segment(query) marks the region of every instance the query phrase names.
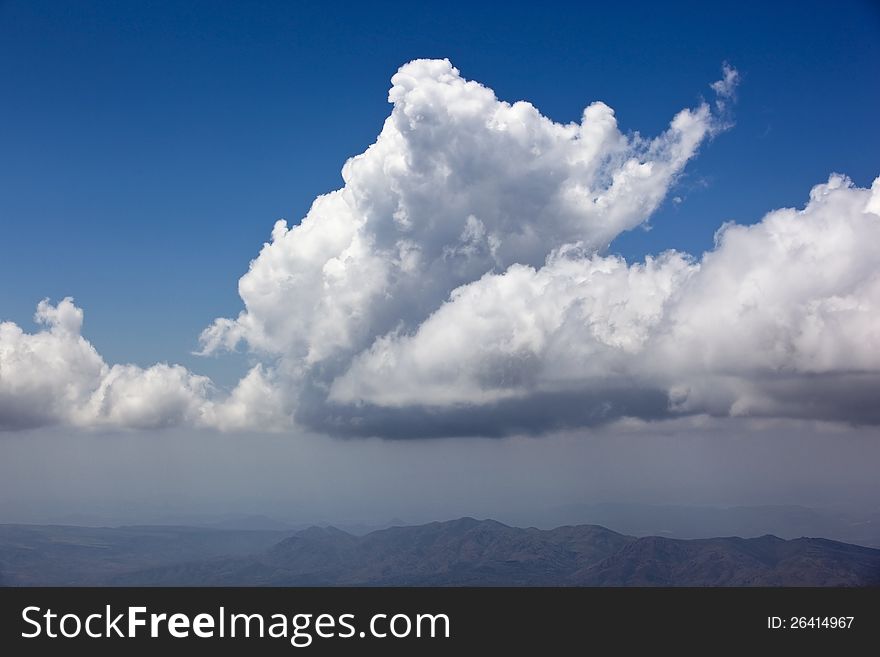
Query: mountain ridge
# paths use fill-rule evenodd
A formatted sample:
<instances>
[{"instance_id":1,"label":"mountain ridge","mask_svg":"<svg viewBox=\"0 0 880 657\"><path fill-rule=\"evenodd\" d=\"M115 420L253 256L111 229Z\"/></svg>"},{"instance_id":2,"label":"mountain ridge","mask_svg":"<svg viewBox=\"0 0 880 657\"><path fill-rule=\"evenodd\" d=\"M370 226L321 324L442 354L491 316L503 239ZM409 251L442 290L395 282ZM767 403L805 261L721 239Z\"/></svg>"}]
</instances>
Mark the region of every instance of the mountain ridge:
<instances>
[{"instance_id":1,"label":"mountain ridge","mask_svg":"<svg viewBox=\"0 0 880 657\"><path fill-rule=\"evenodd\" d=\"M463 518L447 521L385 528L359 536L331 526L314 526L294 532L284 532L157 527L102 529L0 525L0 567L5 585L211 586L880 586L880 550L821 538L783 539L770 534L750 539L732 536L701 539L677 539L660 536L634 537L596 525L563 525L554 529L518 528L490 519Z\"/></svg>"},{"instance_id":2,"label":"mountain ridge","mask_svg":"<svg viewBox=\"0 0 880 657\"><path fill-rule=\"evenodd\" d=\"M512 527L496 521L465 518L450 521L384 529L359 537L337 529L313 527L284 539L262 554L239 559L219 559L165 569L152 569L121 577L115 584L184 585L350 586L880 586L880 550L817 538L783 539L770 535L757 538L726 537L686 540L655 536L638 538L621 534L597 525L568 525L549 530Z\"/></svg>"}]
</instances>

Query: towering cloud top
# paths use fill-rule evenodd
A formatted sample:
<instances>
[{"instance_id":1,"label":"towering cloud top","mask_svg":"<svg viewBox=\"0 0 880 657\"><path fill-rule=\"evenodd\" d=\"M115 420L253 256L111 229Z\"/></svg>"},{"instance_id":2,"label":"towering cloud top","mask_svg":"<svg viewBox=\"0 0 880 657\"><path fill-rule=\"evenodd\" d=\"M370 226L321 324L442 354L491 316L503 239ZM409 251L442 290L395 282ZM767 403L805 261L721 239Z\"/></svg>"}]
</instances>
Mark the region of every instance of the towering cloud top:
<instances>
[{"instance_id":1,"label":"towering cloud top","mask_svg":"<svg viewBox=\"0 0 880 657\"><path fill-rule=\"evenodd\" d=\"M344 188L318 198L301 223L289 229L283 221L276 224L272 237L239 284L246 310L235 320L220 319L201 336L206 353L244 341L251 347L285 359L285 367L308 368L322 362L344 360L392 329L413 330L461 285L517 263L540 267L551 252L568 244L592 253L606 247L616 235L645 221L661 201L672 180L715 124L707 105L680 112L663 135L650 141L620 134L611 108L597 102L585 109L581 123L562 125L543 117L531 104L500 102L489 88L462 78L447 60L418 60L403 66L393 78L389 99L394 108L375 144L344 164Z\"/></svg>"},{"instance_id":2,"label":"towering cloud top","mask_svg":"<svg viewBox=\"0 0 880 657\"><path fill-rule=\"evenodd\" d=\"M651 140L619 131L613 110L599 101L587 106L579 123L556 124L527 102L502 102L484 85L464 79L448 60L416 60L394 74L388 101L394 106L374 145L344 164L344 187L316 199L303 221L291 227L281 220L238 285L245 309L234 319L219 318L200 336L205 354L243 346L261 360L229 397L218 394L207 380L176 366L107 366L79 333L83 314L67 300L55 307L42 303L37 317L50 328L29 336L10 323L0 326L0 425L11 427L54 421L121 426L154 426L183 422L224 428L304 426L325 431L398 437L539 431L559 426L588 425L627 415L651 418L686 413L779 415L874 422L880 420L868 392L880 373L878 267L869 247L880 237L880 188L859 189L840 175L815 188L804 211L779 210L752 227L726 226L719 231L716 249L699 260L671 251L632 265L603 253L616 236L647 221L703 140L727 127L739 74L730 66L712 87L716 99L677 113L663 133ZM68 363L71 367L36 367L35 362ZM55 403L37 402L51 391Z\"/></svg>"}]
</instances>

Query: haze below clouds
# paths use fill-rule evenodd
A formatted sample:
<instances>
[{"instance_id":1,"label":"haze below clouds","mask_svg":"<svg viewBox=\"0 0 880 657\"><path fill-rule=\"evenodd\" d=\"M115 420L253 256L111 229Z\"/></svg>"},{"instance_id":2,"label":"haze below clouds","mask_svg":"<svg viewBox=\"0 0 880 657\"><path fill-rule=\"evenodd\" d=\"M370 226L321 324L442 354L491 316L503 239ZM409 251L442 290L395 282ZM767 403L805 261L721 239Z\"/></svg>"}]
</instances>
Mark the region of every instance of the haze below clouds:
<instances>
[{"instance_id":1,"label":"haze below clouds","mask_svg":"<svg viewBox=\"0 0 880 657\"><path fill-rule=\"evenodd\" d=\"M519 524L540 524L548 512L563 506L606 502L719 506L793 504L863 513L877 511L880 487L876 472L880 446L875 430L813 423L699 420L620 424L596 430L532 437L439 439L426 441L340 440L323 436L166 431L146 437L135 433L108 434L45 430L6 435L0 445L0 522L114 524L203 522L231 514L261 514L291 523L384 524L395 518L411 523L464 516L491 517Z\"/></svg>"}]
</instances>

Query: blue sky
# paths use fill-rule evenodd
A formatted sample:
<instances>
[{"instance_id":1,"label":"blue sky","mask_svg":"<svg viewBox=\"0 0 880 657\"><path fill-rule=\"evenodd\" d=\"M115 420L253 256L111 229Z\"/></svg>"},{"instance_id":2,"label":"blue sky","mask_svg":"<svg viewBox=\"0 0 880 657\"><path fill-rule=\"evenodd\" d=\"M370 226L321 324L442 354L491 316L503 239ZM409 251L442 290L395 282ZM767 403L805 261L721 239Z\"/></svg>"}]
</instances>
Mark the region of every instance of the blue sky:
<instances>
[{"instance_id":1,"label":"blue sky","mask_svg":"<svg viewBox=\"0 0 880 657\"><path fill-rule=\"evenodd\" d=\"M671 247L697 253L711 247L713 233L723 221L755 222L772 208L804 204L809 188L839 170L864 187L878 174L880 91L880 8L869 2L731 3L724 7L702 2L644 3L435 3L370 3L326 9L326 3L118 2L0 2L0 222L2 229L0 316L28 327L37 300L72 295L87 312L84 333L109 362L180 362L223 381L236 379L241 369L235 360L191 357L199 332L216 316L234 316L242 305L235 286L279 217L298 222L316 195L339 187L341 163L373 142L387 114L389 78L401 64L416 57L448 57L466 77L484 82L504 100L527 99L555 121L576 120L587 103L600 99L615 109L622 130L656 136L678 109L695 104L727 60L742 73L734 127L704 146L670 196L682 196L683 204L666 203L653 218L651 232L637 229L618 238L611 249L633 259Z\"/></svg>"}]
</instances>

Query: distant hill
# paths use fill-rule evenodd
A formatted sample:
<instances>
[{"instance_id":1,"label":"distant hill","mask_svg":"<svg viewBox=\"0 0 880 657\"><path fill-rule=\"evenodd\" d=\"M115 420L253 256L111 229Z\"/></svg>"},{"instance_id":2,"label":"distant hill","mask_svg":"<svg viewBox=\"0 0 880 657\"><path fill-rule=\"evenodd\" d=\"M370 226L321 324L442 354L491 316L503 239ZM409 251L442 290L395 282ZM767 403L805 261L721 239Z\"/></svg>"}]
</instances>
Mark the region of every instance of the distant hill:
<instances>
[{"instance_id":1,"label":"distant hill","mask_svg":"<svg viewBox=\"0 0 880 657\"><path fill-rule=\"evenodd\" d=\"M610 557L574 575L573 581L579 585L598 586L812 586L816 587L867 586L880 586L880 550L851 545L818 538L803 538L787 540L768 535L758 538L745 539L736 537L688 540L648 537L635 540Z\"/></svg>"},{"instance_id":2,"label":"distant hill","mask_svg":"<svg viewBox=\"0 0 880 657\"><path fill-rule=\"evenodd\" d=\"M843 542L880 548L880 512L875 510L858 513L791 505L736 506L732 507L658 505L625 503L603 503L599 504L573 504L546 509L518 517L503 518L506 523L514 525L535 524L542 529L571 524L598 524L632 536L661 536L686 539L725 536L758 537L771 534L784 538L797 538L803 536L819 536Z\"/></svg>"},{"instance_id":3,"label":"distant hill","mask_svg":"<svg viewBox=\"0 0 880 657\"><path fill-rule=\"evenodd\" d=\"M157 586L615 586L880 586L880 550L817 538L781 539L771 535L747 539L732 537L692 540L628 536L594 525L564 526L549 530L514 528L492 520L465 519L385 529L358 536L330 527L313 527L286 536L277 532L178 528L132 527L104 529L0 525L0 568L6 585L68 585L85 584Z\"/></svg>"},{"instance_id":4,"label":"distant hill","mask_svg":"<svg viewBox=\"0 0 880 657\"><path fill-rule=\"evenodd\" d=\"M262 552L294 532L290 531L246 531L174 526L78 527L59 525L0 525L0 585L15 586L68 586L105 584L115 575L145 568L161 566L182 561L201 560L218 556L245 555Z\"/></svg>"}]
</instances>

